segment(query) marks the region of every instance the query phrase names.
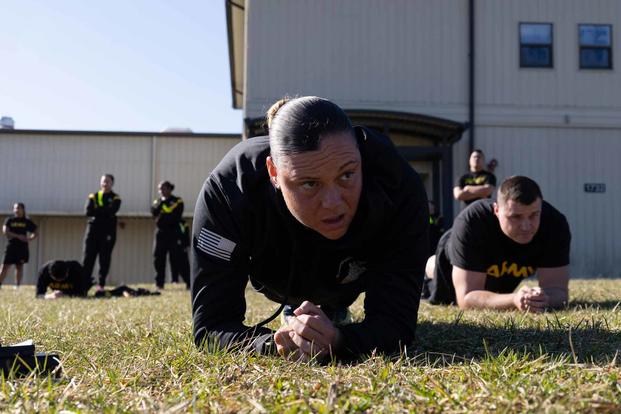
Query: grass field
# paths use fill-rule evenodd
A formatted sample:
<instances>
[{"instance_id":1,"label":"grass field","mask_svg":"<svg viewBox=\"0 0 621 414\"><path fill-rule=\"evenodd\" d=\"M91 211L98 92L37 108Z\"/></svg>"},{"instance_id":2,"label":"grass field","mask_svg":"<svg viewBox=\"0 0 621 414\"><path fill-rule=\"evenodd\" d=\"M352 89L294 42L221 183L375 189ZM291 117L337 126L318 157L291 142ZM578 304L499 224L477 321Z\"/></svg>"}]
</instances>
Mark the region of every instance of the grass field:
<instances>
[{"instance_id":1,"label":"grass field","mask_svg":"<svg viewBox=\"0 0 621 414\"><path fill-rule=\"evenodd\" d=\"M320 365L292 363L275 358L236 353L213 355L198 352L192 343L189 294L180 288L170 288L160 297L127 298L95 300L63 299L55 301L33 300L34 290L29 286L16 291L6 286L0 290L0 342L5 344L33 338L38 350L57 351L61 356L64 372L60 380L33 377L16 381L0 380L0 412L43 411L104 412L365 412L582 412L621 413L621 324L621 280L576 280L571 283L571 303L567 310L542 315L484 311L459 312L456 308L421 305L416 343L400 357L390 358L375 356L355 365ZM248 323L254 323L272 313L278 306L249 291ZM360 299L353 307L355 317L363 317Z\"/></svg>"}]
</instances>

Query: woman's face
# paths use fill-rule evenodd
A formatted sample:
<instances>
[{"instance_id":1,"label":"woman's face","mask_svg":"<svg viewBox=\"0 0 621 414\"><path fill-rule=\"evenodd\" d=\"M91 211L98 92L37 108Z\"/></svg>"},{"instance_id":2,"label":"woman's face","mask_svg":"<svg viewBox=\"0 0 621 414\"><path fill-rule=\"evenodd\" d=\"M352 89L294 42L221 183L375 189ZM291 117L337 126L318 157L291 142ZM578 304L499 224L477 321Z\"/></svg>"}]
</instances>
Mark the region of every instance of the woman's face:
<instances>
[{"instance_id":1,"label":"woman's face","mask_svg":"<svg viewBox=\"0 0 621 414\"><path fill-rule=\"evenodd\" d=\"M355 139L351 133L339 133L323 137L318 150L279 157L277 167L269 156L267 161L268 171L273 184L282 191L284 200L291 214L300 222L330 240L337 240L346 233L357 211L362 185L361 157Z\"/></svg>"},{"instance_id":2,"label":"woman's face","mask_svg":"<svg viewBox=\"0 0 621 414\"><path fill-rule=\"evenodd\" d=\"M14 214L15 216L20 218L24 217L24 209L18 204L14 204L13 209Z\"/></svg>"},{"instance_id":3,"label":"woman's face","mask_svg":"<svg viewBox=\"0 0 621 414\"><path fill-rule=\"evenodd\" d=\"M111 181L110 177L104 175L103 177L102 175L100 182L100 186L101 190L102 190L107 193L107 192L111 191L113 184L112 179Z\"/></svg>"},{"instance_id":4,"label":"woman's face","mask_svg":"<svg viewBox=\"0 0 621 414\"><path fill-rule=\"evenodd\" d=\"M160 184L158 188L159 193L162 198L168 198L171 194L171 188L165 185Z\"/></svg>"}]
</instances>

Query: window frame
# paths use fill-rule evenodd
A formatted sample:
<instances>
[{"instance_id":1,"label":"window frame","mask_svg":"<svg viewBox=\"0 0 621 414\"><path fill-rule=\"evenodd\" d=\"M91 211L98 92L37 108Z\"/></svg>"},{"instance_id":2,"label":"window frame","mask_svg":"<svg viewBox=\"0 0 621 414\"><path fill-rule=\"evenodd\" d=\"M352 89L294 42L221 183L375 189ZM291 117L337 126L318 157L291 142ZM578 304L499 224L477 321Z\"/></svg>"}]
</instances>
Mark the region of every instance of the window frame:
<instances>
[{"instance_id":1,"label":"window frame","mask_svg":"<svg viewBox=\"0 0 621 414\"><path fill-rule=\"evenodd\" d=\"M578 45L578 68L581 70L613 70L613 25L610 23L578 23L577 27ZM581 26L602 26L609 27L610 33L610 42L609 46L582 46L581 41L580 32ZM582 49L595 50L608 50L609 61L608 62L608 66L583 66L582 57Z\"/></svg>"},{"instance_id":2,"label":"window frame","mask_svg":"<svg viewBox=\"0 0 621 414\"><path fill-rule=\"evenodd\" d=\"M554 69L554 24L551 22L518 22L518 43L519 47L518 50L519 67L526 69ZM521 29L522 25L546 25L550 27L550 44L528 43L522 43ZM526 65L522 60L522 47L535 47L539 48L544 47L549 48L550 61L548 65Z\"/></svg>"}]
</instances>

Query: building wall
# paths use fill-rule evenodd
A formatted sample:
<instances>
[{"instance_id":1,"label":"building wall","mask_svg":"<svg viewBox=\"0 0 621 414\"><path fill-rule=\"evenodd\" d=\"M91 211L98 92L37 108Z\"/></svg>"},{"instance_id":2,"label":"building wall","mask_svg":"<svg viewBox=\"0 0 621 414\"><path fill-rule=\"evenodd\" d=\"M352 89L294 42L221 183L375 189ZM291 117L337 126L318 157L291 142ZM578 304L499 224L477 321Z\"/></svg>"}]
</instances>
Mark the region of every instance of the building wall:
<instances>
[{"instance_id":1,"label":"building wall","mask_svg":"<svg viewBox=\"0 0 621 414\"><path fill-rule=\"evenodd\" d=\"M3 132L0 136L0 154L6 154L0 164L0 214L12 212L12 203L19 201L25 202L29 214L58 215L83 215L88 194L99 190L99 181L102 173L112 173L115 177L114 191L123 198L119 216L150 216L149 209L151 203L157 196L157 183L162 180L169 180L176 185L174 193L184 199L186 206L186 215L192 215L198 193L205 179L229 149L239 142L241 138L227 136L210 138L167 136L118 136L87 134L83 135L34 133L28 134Z\"/></svg>"},{"instance_id":2,"label":"building wall","mask_svg":"<svg viewBox=\"0 0 621 414\"><path fill-rule=\"evenodd\" d=\"M116 181L114 189L122 198L116 244L113 253L109 278L110 284L153 282L152 246L155 226L149 210L152 201L157 195L157 182L169 179L176 187L174 193L185 200L185 217L192 217L197 197L204 181L230 148L240 141L240 136L199 136L127 135L58 133L34 132L30 133L1 131L0 136L0 150L3 160L0 164L0 218L2 222L11 212L13 202L23 201L31 218L39 225L40 237L30 243L30 262L25 266L24 283L35 283L37 268L50 259L69 259L82 260L83 239L86 226L84 207L88 193L99 190L99 178L104 171L114 174ZM0 235L0 252L4 252L6 238ZM12 284L14 280L12 271L6 282ZM96 264L94 277L98 269Z\"/></svg>"},{"instance_id":3,"label":"building wall","mask_svg":"<svg viewBox=\"0 0 621 414\"><path fill-rule=\"evenodd\" d=\"M348 109L358 108L402 111L443 117L458 121L467 121L468 89L468 2L447 0L393 0L353 0L336 2L329 0L248 0L246 4L246 77L244 103L245 117L260 117L273 102L283 96L316 95L329 98ZM476 122L482 125L503 125L601 127L621 127L621 95L609 85L621 84L621 72L616 69L621 55L621 3L617 0L476 0L475 12ZM519 68L519 22L548 22L554 24L554 69ZM613 24L612 56L616 63L613 70L580 70L578 63L578 27L580 23Z\"/></svg>"},{"instance_id":4,"label":"building wall","mask_svg":"<svg viewBox=\"0 0 621 414\"><path fill-rule=\"evenodd\" d=\"M600 126L607 121L620 125L617 118L621 109L621 95L609 85L621 83L621 72L617 69L621 63L621 3L617 0L519 0L476 0L476 54L477 86L477 110L489 113L490 121L511 115L511 122L565 123L564 114L574 115L572 121ZM578 24L611 24L613 28L612 55L615 62L612 70L579 70ZM518 26L520 22L553 23L553 68L519 68L519 41ZM521 116L516 121L514 115Z\"/></svg>"},{"instance_id":5,"label":"building wall","mask_svg":"<svg viewBox=\"0 0 621 414\"><path fill-rule=\"evenodd\" d=\"M567 216L572 233L572 274L578 276L621 276L621 241L618 236L621 226L621 219L616 208L621 202L621 194L618 183L621 172L618 156L621 152L621 129L531 128L487 127L478 129L478 145L485 148L488 158L496 158L500 163L495 172L499 180L511 175L526 175L538 182L545 199ZM606 193L585 193L584 183L606 183Z\"/></svg>"},{"instance_id":6,"label":"building wall","mask_svg":"<svg viewBox=\"0 0 621 414\"><path fill-rule=\"evenodd\" d=\"M573 232L572 273L583 276L603 275L620 276L619 242L612 235L621 233L621 223L613 206L620 202L616 184L621 172L613 157L621 152L621 96L616 85L621 85L621 2L617 0L476 0L475 5L475 127L474 146L482 148L490 159L497 158L500 164L496 172L498 179L517 174L530 175L541 184L545 197L566 214ZM329 98L347 109L357 108L401 111L442 117L461 122L468 121L468 2L447 0L345 0L337 2L329 0L247 0L244 101L245 117L259 117L277 99L285 95L317 95ZM519 68L519 22L553 23L553 69ZM578 25L582 24L612 24L613 70L579 70ZM467 133L453 148L453 171L457 177L466 171L469 147ZM586 194L582 188L586 182L603 182L608 186L605 194ZM462 207L454 203L456 213Z\"/></svg>"},{"instance_id":7,"label":"building wall","mask_svg":"<svg viewBox=\"0 0 621 414\"><path fill-rule=\"evenodd\" d=\"M401 0L354 0L344 1L318 0L310 2L303 0L247 0L246 5L247 20L246 31L246 75L244 108L246 117L260 117L274 101L285 95L316 95L329 98L348 109L365 108L425 113L465 121L467 93L465 64L467 57L467 2L450 0L419 1Z\"/></svg>"}]
</instances>

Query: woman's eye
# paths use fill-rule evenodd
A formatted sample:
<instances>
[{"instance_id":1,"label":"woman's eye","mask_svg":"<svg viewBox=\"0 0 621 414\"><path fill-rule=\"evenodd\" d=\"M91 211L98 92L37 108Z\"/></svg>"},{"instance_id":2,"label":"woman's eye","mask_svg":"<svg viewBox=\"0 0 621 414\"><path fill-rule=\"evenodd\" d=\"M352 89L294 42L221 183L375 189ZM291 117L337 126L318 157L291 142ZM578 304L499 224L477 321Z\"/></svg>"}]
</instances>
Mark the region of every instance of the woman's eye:
<instances>
[{"instance_id":1,"label":"woman's eye","mask_svg":"<svg viewBox=\"0 0 621 414\"><path fill-rule=\"evenodd\" d=\"M341 177L342 180L349 180L354 176L354 172L345 172Z\"/></svg>"},{"instance_id":2,"label":"woman's eye","mask_svg":"<svg viewBox=\"0 0 621 414\"><path fill-rule=\"evenodd\" d=\"M309 190L314 188L317 186L317 182L315 181L306 181L301 184L302 189L303 188Z\"/></svg>"}]
</instances>

